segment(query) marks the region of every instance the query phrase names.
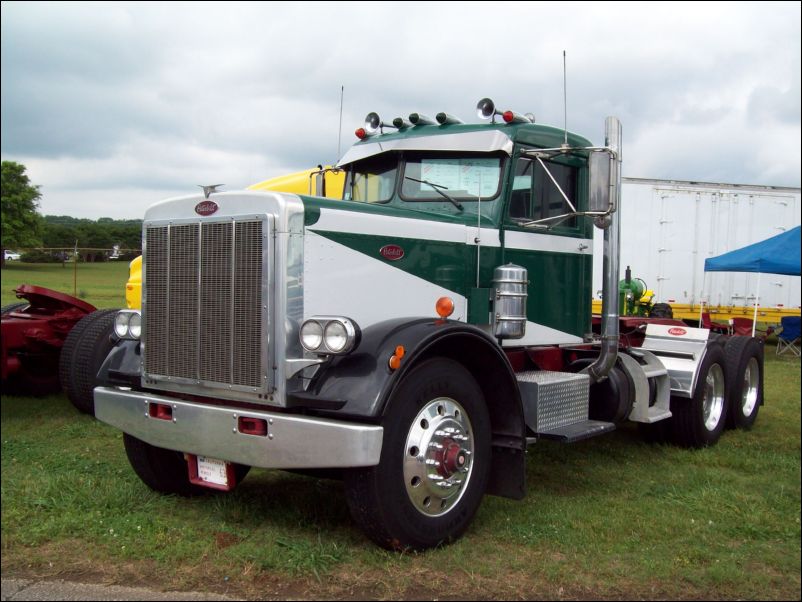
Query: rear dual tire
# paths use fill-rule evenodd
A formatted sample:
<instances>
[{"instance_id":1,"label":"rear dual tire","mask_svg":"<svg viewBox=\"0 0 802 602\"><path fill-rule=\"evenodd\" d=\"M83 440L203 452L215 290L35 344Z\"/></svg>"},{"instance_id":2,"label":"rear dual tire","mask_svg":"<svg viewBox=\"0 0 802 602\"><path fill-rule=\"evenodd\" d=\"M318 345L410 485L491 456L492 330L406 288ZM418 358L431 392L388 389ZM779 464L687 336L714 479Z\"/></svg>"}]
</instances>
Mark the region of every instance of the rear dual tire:
<instances>
[{"instance_id":1,"label":"rear dual tire","mask_svg":"<svg viewBox=\"0 0 802 602\"><path fill-rule=\"evenodd\" d=\"M94 405L93 392L96 382L97 373L116 342L112 337L115 317L117 309L97 310L78 321L69 333L62 348L59 361L59 376L61 385L69 400L79 411L94 416Z\"/></svg>"},{"instance_id":2,"label":"rear dual tire","mask_svg":"<svg viewBox=\"0 0 802 602\"><path fill-rule=\"evenodd\" d=\"M693 396L689 399L675 396L671 396L671 440L679 446L691 448L700 448L714 445L719 439L725 427L728 408L727 395L727 380L725 376L725 357L724 350L717 342L708 345L704 358L701 363Z\"/></svg>"},{"instance_id":3,"label":"rear dual tire","mask_svg":"<svg viewBox=\"0 0 802 602\"><path fill-rule=\"evenodd\" d=\"M763 346L757 339L745 336L734 336L728 339L724 347L727 376L728 403L727 428L751 429L756 420L760 406L763 402Z\"/></svg>"}]
</instances>

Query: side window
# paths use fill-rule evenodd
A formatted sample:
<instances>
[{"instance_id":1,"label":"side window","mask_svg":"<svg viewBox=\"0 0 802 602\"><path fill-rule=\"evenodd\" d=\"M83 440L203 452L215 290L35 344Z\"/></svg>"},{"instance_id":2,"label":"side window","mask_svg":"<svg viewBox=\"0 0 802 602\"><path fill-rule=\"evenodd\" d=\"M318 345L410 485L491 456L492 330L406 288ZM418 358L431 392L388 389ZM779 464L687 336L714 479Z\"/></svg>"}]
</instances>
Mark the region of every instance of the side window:
<instances>
[{"instance_id":1,"label":"side window","mask_svg":"<svg viewBox=\"0 0 802 602\"><path fill-rule=\"evenodd\" d=\"M512 190L510 200L509 217L513 219L528 220L536 220L563 215L572 211L552 179L552 176L567 197L576 203L578 168L552 161L544 161L549 174L538 161L520 157L516 163ZM563 226L576 227L576 217L561 222Z\"/></svg>"},{"instance_id":2,"label":"side window","mask_svg":"<svg viewBox=\"0 0 802 602\"><path fill-rule=\"evenodd\" d=\"M395 190L397 174L397 156L391 153L359 161L347 169L343 199L367 203L384 202L390 200Z\"/></svg>"}]
</instances>

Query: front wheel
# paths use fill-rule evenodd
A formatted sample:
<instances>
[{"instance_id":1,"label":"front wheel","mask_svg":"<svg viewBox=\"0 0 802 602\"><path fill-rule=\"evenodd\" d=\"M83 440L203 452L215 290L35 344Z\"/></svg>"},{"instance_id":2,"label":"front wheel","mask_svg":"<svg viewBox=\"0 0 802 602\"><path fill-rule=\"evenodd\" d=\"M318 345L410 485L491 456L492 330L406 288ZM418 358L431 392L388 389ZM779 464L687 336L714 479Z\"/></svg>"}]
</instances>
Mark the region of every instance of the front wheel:
<instances>
[{"instance_id":1,"label":"front wheel","mask_svg":"<svg viewBox=\"0 0 802 602\"><path fill-rule=\"evenodd\" d=\"M457 539L465 531L479 507L488 480L491 448L490 420L483 394L475 380L463 366L449 359L435 358L424 362L409 373L392 396L383 420L384 438L380 461L377 466L350 470L346 475L347 499L353 518L370 538L384 548L399 550L421 550Z\"/></svg>"},{"instance_id":2,"label":"front wheel","mask_svg":"<svg viewBox=\"0 0 802 602\"><path fill-rule=\"evenodd\" d=\"M126 454L132 467L139 478L149 487L159 493L189 496L208 493L212 490L191 483L189 479L189 471L187 461L183 453L154 446L123 432L123 438ZM248 474L250 466L235 464L235 471L237 484Z\"/></svg>"}]
</instances>

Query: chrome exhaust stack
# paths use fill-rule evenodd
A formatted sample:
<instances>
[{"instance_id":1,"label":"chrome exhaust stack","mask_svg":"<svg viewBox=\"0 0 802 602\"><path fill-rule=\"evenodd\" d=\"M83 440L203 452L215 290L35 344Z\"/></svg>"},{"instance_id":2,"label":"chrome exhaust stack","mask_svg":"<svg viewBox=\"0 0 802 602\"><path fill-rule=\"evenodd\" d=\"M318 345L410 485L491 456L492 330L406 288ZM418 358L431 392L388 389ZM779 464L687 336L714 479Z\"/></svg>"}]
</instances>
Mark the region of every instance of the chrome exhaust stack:
<instances>
[{"instance_id":1,"label":"chrome exhaust stack","mask_svg":"<svg viewBox=\"0 0 802 602\"><path fill-rule=\"evenodd\" d=\"M594 363L583 370L589 374L593 382L604 380L617 361L619 338L619 305L618 286L620 267L620 215L621 167L622 155L621 150L622 128L619 120L614 117L607 117L605 124L605 146L611 151L609 181L608 185L610 210L607 214L596 219L595 225L604 230L603 254L603 286L601 338L601 353Z\"/></svg>"}]
</instances>

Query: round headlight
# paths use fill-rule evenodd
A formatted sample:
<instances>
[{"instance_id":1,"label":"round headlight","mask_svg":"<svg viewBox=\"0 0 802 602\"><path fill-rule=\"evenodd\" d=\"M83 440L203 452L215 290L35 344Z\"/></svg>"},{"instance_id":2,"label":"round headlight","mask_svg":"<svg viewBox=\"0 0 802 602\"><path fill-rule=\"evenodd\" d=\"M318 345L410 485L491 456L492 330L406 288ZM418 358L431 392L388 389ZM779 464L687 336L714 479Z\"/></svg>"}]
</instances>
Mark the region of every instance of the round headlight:
<instances>
[{"instance_id":1,"label":"round headlight","mask_svg":"<svg viewBox=\"0 0 802 602\"><path fill-rule=\"evenodd\" d=\"M141 336L141 331L142 321L141 314L137 313L132 313L128 322L128 331L130 336L138 340Z\"/></svg>"},{"instance_id":2,"label":"round headlight","mask_svg":"<svg viewBox=\"0 0 802 602\"><path fill-rule=\"evenodd\" d=\"M323 340L323 328L319 322L312 320L308 320L301 326L300 335L301 342L304 348L310 351L315 351L320 347Z\"/></svg>"},{"instance_id":3,"label":"round headlight","mask_svg":"<svg viewBox=\"0 0 802 602\"><path fill-rule=\"evenodd\" d=\"M118 337L123 338L127 336L128 330L129 319L131 314L127 312L120 312L115 315L114 327L115 333Z\"/></svg>"},{"instance_id":4,"label":"round headlight","mask_svg":"<svg viewBox=\"0 0 802 602\"><path fill-rule=\"evenodd\" d=\"M331 351L336 353L342 351L345 347L348 341L348 334L345 326L342 322L336 321L332 321L326 326L324 336L326 347Z\"/></svg>"}]
</instances>

